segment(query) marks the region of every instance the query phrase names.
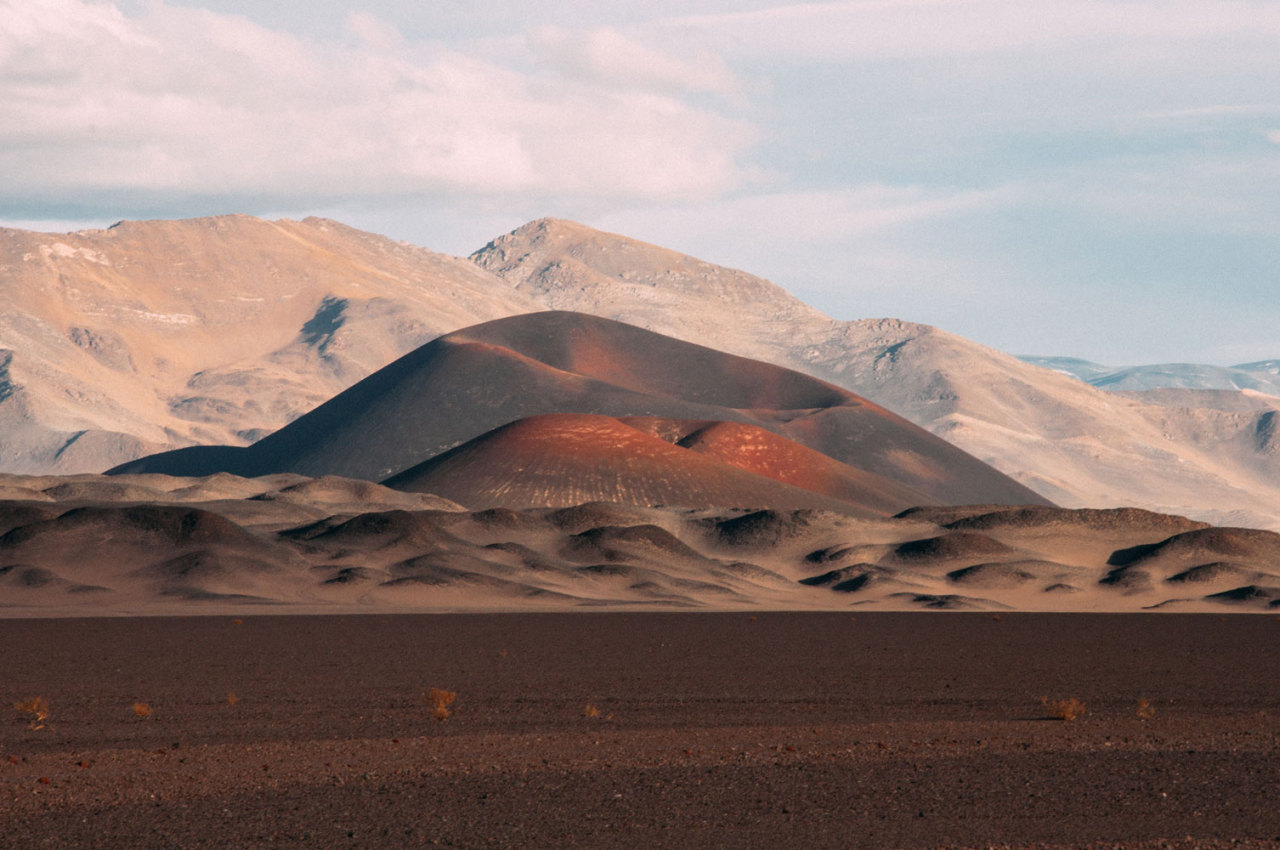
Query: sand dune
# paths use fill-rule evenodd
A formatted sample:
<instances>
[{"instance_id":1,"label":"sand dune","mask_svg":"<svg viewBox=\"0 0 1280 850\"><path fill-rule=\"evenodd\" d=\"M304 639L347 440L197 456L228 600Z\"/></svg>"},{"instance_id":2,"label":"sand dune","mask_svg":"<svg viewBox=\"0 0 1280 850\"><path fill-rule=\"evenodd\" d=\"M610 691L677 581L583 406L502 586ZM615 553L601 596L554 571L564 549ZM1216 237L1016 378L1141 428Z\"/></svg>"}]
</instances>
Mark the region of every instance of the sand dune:
<instances>
[{"instance_id":1,"label":"sand dune","mask_svg":"<svg viewBox=\"0 0 1280 850\"><path fill-rule=\"evenodd\" d=\"M912 509L894 518L811 507L766 509L657 507L595 501L566 507L461 509L450 502L353 481L297 477L184 479L153 475L142 478L69 481L0 478L0 485L41 492L46 501L0 501L0 605L6 615L194 614L259 610L310 612L378 611L667 609L692 610L959 610L1280 612L1280 534L1214 526L1139 510L1090 511L1026 506L983 506ZM714 461L608 419L657 451L682 453L778 488L786 486ZM140 503L128 499L144 490L168 495L171 500ZM353 492L367 495L365 510L348 511ZM435 507L404 506L407 498Z\"/></svg>"},{"instance_id":2,"label":"sand dune","mask_svg":"<svg viewBox=\"0 0 1280 850\"><path fill-rule=\"evenodd\" d=\"M0 536L0 563L38 566L70 594L122 592L136 598L222 599L267 598L282 591L298 593L306 562L288 548L253 534L218 514L191 507L144 505L72 508L58 517L19 526Z\"/></svg>"}]
</instances>

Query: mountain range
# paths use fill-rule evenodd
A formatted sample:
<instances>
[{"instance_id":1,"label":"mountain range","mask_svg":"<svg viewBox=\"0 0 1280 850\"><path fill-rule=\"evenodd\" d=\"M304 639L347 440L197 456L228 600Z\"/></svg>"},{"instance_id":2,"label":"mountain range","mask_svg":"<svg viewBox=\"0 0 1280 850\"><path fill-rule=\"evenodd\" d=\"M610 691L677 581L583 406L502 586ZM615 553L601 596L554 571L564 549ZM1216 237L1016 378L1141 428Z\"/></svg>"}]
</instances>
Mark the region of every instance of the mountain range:
<instances>
[{"instance_id":1,"label":"mountain range","mask_svg":"<svg viewBox=\"0 0 1280 850\"><path fill-rule=\"evenodd\" d=\"M388 363L445 333L502 317L551 310L591 314L812 375L887 408L985 461L1045 498L1066 506L1131 505L1237 525L1280 527L1280 400L1259 390L1161 390L1163 397L1106 392L1062 371L1027 363L935 328L892 319L833 320L763 279L567 221L539 220L497 239L467 259L452 258L319 219L267 222L241 215L173 222L126 222L107 230L55 235L0 229L0 290L9 306L0 321L0 469L28 473L99 471L153 452L194 444L244 446L259 441Z\"/></svg>"},{"instance_id":2,"label":"mountain range","mask_svg":"<svg viewBox=\"0 0 1280 850\"><path fill-rule=\"evenodd\" d=\"M1112 391L1148 391L1166 389L1245 391L1272 397L1280 397L1280 360L1268 360L1225 367L1203 364L1174 363L1116 367L1104 365L1078 358L1064 357L1020 356L1023 361L1059 371L1102 389Z\"/></svg>"}]
</instances>

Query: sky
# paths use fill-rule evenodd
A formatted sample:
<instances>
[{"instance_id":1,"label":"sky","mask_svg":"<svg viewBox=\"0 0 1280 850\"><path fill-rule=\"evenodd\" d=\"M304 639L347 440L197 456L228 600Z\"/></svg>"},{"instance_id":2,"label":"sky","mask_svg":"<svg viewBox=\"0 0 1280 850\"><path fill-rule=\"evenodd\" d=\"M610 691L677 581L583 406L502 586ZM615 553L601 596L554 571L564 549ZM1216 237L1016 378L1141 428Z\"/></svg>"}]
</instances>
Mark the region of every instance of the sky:
<instances>
[{"instance_id":1,"label":"sky","mask_svg":"<svg viewBox=\"0 0 1280 850\"><path fill-rule=\"evenodd\" d=\"M319 215L447 253L465 255L527 221L546 216L572 219L764 276L837 319L894 316L933 325L1014 354L1077 356L1112 365L1165 362L1240 363L1280 357L1280 0L857 0L787 4L762 0L565 0L552 4L489 0L331 2L327 0L0 0L0 225L54 231L104 226L122 219L177 218L237 212L272 218Z\"/></svg>"}]
</instances>

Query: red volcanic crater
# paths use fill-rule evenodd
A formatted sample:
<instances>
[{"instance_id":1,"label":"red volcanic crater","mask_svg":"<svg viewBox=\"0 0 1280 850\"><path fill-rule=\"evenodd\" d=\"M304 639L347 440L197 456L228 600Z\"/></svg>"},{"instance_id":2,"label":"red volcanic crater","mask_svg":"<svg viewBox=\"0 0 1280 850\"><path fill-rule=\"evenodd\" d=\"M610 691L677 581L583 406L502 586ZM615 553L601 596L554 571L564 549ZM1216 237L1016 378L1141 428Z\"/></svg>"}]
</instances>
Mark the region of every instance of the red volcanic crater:
<instances>
[{"instance_id":1,"label":"red volcanic crater","mask_svg":"<svg viewBox=\"0 0 1280 850\"><path fill-rule=\"evenodd\" d=\"M661 438L682 448L766 478L852 503L864 509L886 515L896 514L901 504L923 505L934 499L922 491L875 473L853 468L817 451L757 426L723 421L676 421L642 417L625 417L621 421L637 429Z\"/></svg>"},{"instance_id":2,"label":"red volcanic crater","mask_svg":"<svg viewBox=\"0 0 1280 850\"><path fill-rule=\"evenodd\" d=\"M550 414L524 418L499 428L387 480L387 485L398 489L439 494L470 507L566 507L596 500L639 505L801 508L814 508L861 514L882 513L853 501L829 496L760 475L714 457L675 445L614 418L587 414ZM832 465L829 458L810 452Z\"/></svg>"},{"instance_id":3,"label":"red volcanic crater","mask_svg":"<svg viewBox=\"0 0 1280 850\"><path fill-rule=\"evenodd\" d=\"M646 418L705 424L704 433L683 432L694 452L840 499L850 493L869 506L869 489L880 489L875 509L901 510L918 504L1046 504L1042 497L965 452L859 396L800 372L729 354L595 316L557 311L504 318L448 334L406 355L277 432L246 448L198 447L141 459L112 471L196 475L230 472L248 477L289 471L310 476L332 475L381 481L500 427L528 417L557 413ZM755 426L793 443L784 449L756 431L739 426ZM829 467L800 449L827 456L841 468Z\"/></svg>"}]
</instances>

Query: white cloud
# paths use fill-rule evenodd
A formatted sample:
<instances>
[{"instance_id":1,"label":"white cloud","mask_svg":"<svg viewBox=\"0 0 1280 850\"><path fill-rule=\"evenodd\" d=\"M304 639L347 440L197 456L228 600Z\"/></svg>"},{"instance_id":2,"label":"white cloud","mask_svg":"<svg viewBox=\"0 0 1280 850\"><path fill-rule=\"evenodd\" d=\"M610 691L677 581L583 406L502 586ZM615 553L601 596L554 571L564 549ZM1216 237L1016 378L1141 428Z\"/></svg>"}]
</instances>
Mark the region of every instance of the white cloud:
<instances>
[{"instance_id":1,"label":"white cloud","mask_svg":"<svg viewBox=\"0 0 1280 850\"><path fill-rule=\"evenodd\" d=\"M827 313L845 318L872 315L904 315L903 304L924 298L933 306L963 298L985 287L988 291L1007 276L997 259L960 257L937 250L934 236L976 217L1004 212L1023 201L1016 187L980 191L872 184L842 189L768 193L675 206L650 205L603 214L589 223L774 280Z\"/></svg>"},{"instance_id":2,"label":"white cloud","mask_svg":"<svg viewBox=\"0 0 1280 850\"><path fill-rule=\"evenodd\" d=\"M835 56L850 58L910 57L981 54L1019 49L1079 47L1083 44L1120 41L1135 51L1141 45L1237 38L1256 40L1280 35L1280 5L1268 0L1141 0L1135 3L1110 0L1048 0L1032 3L1014 0L849 0L845 2L789 4L751 11L692 15L668 19L665 25L716 34L715 44L735 53L757 57L784 54L798 57Z\"/></svg>"},{"instance_id":3,"label":"white cloud","mask_svg":"<svg viewBox=\"0 0 1280 850\"><path fill-rule=\"evenodd\" d=\"M360 41L367 48L378 51L393 52L403 48L404 40L397 29L371 13L360 11L353 11L348 14L345 22L346 30Z\"/></svg>"},{"instance_id":4,"label":"white cloud","mask_svg":"<svg viewBox=\"0 0 1280 850\"><path fill-rule=\"evenodd\" d=\"M10 196L30 198L113 191L309 198L424 192L548 193L651 198L702 196L734 187L745 178L737 160L755 139L752 127L682 99L678 91L638 90L603 73L574 79L506 67L428 43L402 44L395 29L368 14L348 16L352 44L319 43L260 26L249 19L155 2L137 17L127 17L113 5L69 0L0 0L0 138L0 179ZM689 72L693 90L715 85L715 61L670 59L637 48L622 54L623 63L650 60L658 78Z\"/></svg>"},{"instance_id":5,"label":"white cloud","mask_svg":"<svg viewBox=\"0 0 1280 850\"><path fill-rule=\"evenodd\" d=\"M837 241L885 236L898 228L1011 206L1020 198L1017 189L965 190L873 184L829 190L763 193L672 208L654 207L643 213L620 213L648 230L660 226L668 232L667 242L699 242L705 235L721 242L726 234L735 234L742 245L782 242L804 247Z\"/></svg>"},{"instance_id":6,"label":"white cloud","mask_svg":"<svg viewBox=\"0 0 1280 850\"><path fill-rule=\"evenodd\" d=\"M731 94L737 90L737 81L724 62L717 54L705 49L692 50L685 56L671 55L647 45L612 28L598 28L585 31L575 31L552 27L539 27L528 37L535 54L549 58L554 65L573 77L628 87L652 88L659 91Z\"/></svg>"}]
</instances>

